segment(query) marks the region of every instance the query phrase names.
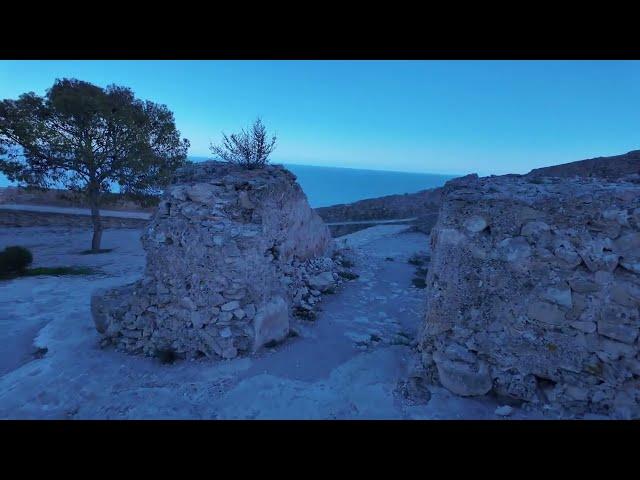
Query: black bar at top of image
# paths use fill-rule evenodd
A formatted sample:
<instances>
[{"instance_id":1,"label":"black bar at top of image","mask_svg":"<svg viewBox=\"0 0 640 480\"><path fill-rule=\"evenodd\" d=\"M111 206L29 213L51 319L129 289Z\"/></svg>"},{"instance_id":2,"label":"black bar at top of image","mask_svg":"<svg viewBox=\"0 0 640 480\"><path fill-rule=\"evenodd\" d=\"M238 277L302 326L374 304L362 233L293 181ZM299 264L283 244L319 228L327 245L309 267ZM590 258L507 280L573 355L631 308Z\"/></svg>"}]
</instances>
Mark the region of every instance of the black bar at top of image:
<instances>
[{"instance_id":1,"label":"black bar at top of image","mask_svg":"<svg viewBox=\"0 0 640 480\"><path fill-rule=\"evenodd\" d=\"M292 46L253 48L235 46L199 47L201 48L187 47L154 48L136 47L119 48L115 47L43 46L37 48L19 47L0 47L0 58L12 60L611 60L640 59L640 48L632 46L611 48L604 47L598 48L519 48L506 45L502 47L464 47L460 48L450 47L392 46L344 47L340 48L324 47L298 47Z\"/></svg>"}]
</instances>

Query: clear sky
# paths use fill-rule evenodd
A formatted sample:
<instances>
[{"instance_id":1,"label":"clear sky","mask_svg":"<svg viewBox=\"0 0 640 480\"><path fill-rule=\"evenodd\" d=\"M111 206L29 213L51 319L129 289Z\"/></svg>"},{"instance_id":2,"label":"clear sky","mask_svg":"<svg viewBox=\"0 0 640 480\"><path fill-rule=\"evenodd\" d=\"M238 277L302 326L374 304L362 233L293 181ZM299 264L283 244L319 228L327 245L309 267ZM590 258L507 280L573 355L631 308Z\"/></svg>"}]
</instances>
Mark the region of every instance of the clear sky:
<instances>
[{"instance_id":1,"label":"clear sky","mask_svg":"<svg viewBox=\"0 0 640 480\"><path fill-rule=\"evenodd\" d=\"M221 131L229 133L249 124L258 114L277 134L280 142L272 160L285 163L418 172L461 174L476 172L480 174L527 173L529 169L587 158L618 154L640 148L640 62L636 61L0 61L0 98L14 98L29 90L42 95L56 78L74 77L104 86L114 83L131 87L139 98L166 104L175 114L178 130L191 141L191 156L209 156L209 141L220 141Z\"/></svg>"}]
</instances>

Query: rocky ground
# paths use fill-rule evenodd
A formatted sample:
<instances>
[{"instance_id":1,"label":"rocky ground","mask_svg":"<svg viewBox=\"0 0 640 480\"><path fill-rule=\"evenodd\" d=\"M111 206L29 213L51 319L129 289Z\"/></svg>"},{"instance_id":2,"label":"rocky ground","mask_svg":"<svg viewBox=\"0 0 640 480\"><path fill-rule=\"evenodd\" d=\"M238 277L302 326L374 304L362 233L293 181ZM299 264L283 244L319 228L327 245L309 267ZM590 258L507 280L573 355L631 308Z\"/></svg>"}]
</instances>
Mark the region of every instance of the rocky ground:
<instances>
[{"instance_id":1,"label":"rocky ground","mask_svg":"<svg viewBox=\"0 0 640 480\"><path fill-rule=\"evenodd\" d=\"M246 419L453 419L540 418L543 414L501 407L493 398L462 398L412 377L418 360L414 342L423 315L425 291L413 285L416 267L408 262L411 256L428 248L428 236L406 232L406 226L388 225L366 229L338 240L342 245L353 249L358 279L348 282L335 294L324 296L316 321L297 320L294 328L299 335L272 349L265 349L253 356L220 361L204 359L163 364L157 359L129 355L102 348L89 311L92 290L131 282L141 276L145 261L138 230L106 230L103 244L114 251L99 255L80 255L91 239L89 230L38 228L4 229L0 234L0 247L18 243L34 250L35 266L86 265L99 269L102 273L89 276L21 278L0 283L0 418L55 419L134 419L145 418Z\"/></svg>"}]
</instances>

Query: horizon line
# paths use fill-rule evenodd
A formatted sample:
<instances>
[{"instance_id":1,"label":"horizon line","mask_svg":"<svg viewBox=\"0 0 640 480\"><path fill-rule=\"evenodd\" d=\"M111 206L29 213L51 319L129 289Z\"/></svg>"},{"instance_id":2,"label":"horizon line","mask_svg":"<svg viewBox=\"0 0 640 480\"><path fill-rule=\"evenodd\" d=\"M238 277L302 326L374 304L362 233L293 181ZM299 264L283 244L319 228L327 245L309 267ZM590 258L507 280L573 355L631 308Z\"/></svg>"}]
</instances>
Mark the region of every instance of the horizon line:
<instances>
[{"instance_id":1,"label":"horizon line","mask_svg":"<svg viewBox=\"0 0 640 480\"><path fill-rule=\"evenodd\" d=\"M306 167L343 169L367 171L376 171L380 172L413 174L424 175L433 175L455 177L466 175L470 173L476 173L480 174L480 172L456 173L442 173L430 171L400 170L390 170L383 168L373 168L351 167L328 165L305 164L283 161L271 161L268 163L275 165L288 165ZM196 155L187 155L187 158L196 159L207 161L215 159L208 156Z\"/></svg>"}]
</instances>

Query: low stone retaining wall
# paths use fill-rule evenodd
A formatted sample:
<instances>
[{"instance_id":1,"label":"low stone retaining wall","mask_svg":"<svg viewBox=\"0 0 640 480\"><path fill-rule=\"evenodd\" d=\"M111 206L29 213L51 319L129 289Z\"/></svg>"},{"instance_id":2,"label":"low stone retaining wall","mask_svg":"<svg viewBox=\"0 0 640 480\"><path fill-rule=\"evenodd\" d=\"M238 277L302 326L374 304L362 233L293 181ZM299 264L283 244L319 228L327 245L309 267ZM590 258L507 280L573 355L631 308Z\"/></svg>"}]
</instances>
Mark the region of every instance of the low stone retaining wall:
<instances>
[{"instance_id":1,"label":"low stone retaining wall","mask_svg":"<svg viewBox=\"0 0 640 480\"><path fill-rule=\"evenodd\" d=\"M0 227L21 227L48 226L82 228L92 228L91 217L86 215L65 214L59 213L6 210L0 208ZM143 228L148 222L148 220L132 218L110 217L104 216L102 219L103 228Z\"/></svg>"}]
</instances>

